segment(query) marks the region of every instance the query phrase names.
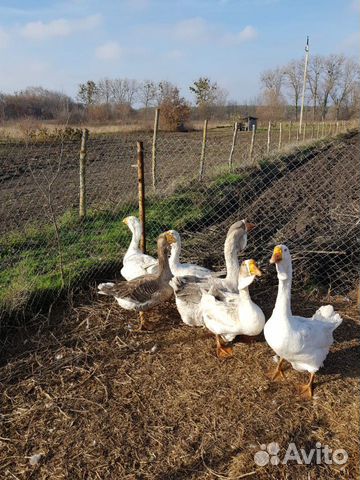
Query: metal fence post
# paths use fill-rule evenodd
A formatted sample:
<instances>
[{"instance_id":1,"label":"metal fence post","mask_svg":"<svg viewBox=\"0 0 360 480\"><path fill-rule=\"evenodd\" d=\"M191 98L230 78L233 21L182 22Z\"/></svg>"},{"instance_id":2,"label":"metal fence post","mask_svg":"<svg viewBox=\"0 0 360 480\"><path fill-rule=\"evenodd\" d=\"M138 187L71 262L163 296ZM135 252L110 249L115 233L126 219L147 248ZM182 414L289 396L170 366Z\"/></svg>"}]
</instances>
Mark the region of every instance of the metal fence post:
<instances>
[{"instance_id":1,"label":"metal fence post","mask_svg":"<svg viewBox=\"0 0 360 480\"><path fill-rule=\"evenodd\" d=\"M229 158L228 165L229 163L229 169L231 172L233 165L232 158L235 147L237 135L238 127L238 122L235 122L234 127L232 142Z\"/></svg>"},{"instance_id":2,"label":"metal fence post","mask_svg":"<svg viewBox=\"0 0 360 480\"><path fill-rule=\"evenodd\" d=\"M86 128L82 130L81 144L80 153L80 162L79 181L80 179L79 186L79 215L80 219L85 218L86 214L86 169L87 147L87 141L89 132Z\"/></svg>"},{"instance_id":3,"label":"metal fence post","mask_svg":"<svg viewBox=\"0 0 360 480\"><path fill-rule=\"evenodd\" d=\"M142 233L140 242L140 246L143 253L146 253L146 241L145 218L145 190L144 167L144 157L143 142L138 140L137 145L137 156L138 178L138 189L139 211L139 217L142 228Z\"/></svg>"},{"instance_id":4,"label":"metal fence post","mask_svg":"<svg viewBox=\"0 0 360 480\"><path fill-rule=\"evenodd\" d=\"M152 184L154 192L156 192L157 182L157 176L156 178L157 170L156 156L157 136L158 131L159 119L160 110L158 107L155 111L154 126L153 136L152 147Z\"/></svg>"},{"instance_id":5,"label":"metal fence post","mask_svg":"<svg viewBox=\"0 0 360 480\"><path fill-rule=\"evenodd\" d=\"M203 177L204 166L205 160L206 149L207 133L207 128L208 122L207 118L204 122L203 131L203 135L202 146L200 162L199 176L199 180L201 181Z\"/></svg>"}]
</instances>

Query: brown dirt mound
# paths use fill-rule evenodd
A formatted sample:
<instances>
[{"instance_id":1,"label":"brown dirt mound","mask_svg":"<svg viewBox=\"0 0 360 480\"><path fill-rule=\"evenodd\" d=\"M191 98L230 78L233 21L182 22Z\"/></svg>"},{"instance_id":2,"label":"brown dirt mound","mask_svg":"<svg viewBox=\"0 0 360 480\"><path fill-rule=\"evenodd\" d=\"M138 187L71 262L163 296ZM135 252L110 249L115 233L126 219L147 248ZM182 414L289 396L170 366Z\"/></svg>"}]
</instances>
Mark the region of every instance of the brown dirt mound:
<instances>
[{"instance_id":1,"label":"brown dirt mound","mask_svg":"<svg viewBox=\"0 0 360 480\"><path fill-rule=\"evenodd\" d=\"M252 232L247 251L262 264L266 265L274 244L286 242L291 251L295 265L295 282L300 285L307 284L332 290L338 293L345 293L352 289L358 277L357 269L359 253L357 234L359 230L358 218L360 195L358 186L360 182L360 169L356 160L359 156L359 133L353 133L341 137L328 146L324 145L313 149L307 153L298 152L281 162L270 163L238 186L230 193L232 214L226 216L226 220L203 230L200 234L196 232L196 261L208 265L223 265L223 241L226 230L234 221L245 217L256 224L257 228ZM189 257L193 247L190 242Z\"/></svg>"},{"instance_id":2,"label":"brown dirt mound","mask_svg":"<svg viewBox=\"0 0 360 480\"><path fill-rule=\"evenodd\" d=\"M133 334L127 325L137 321L134 314L123 311L109 299L92 301L65 312L60 307L46 318L36 318L26 328L22 325L3 343L3 365L0 370L1 390L0 479L102 479L143 480L240 479L353 479L357 478L359 445L358 426L359 404L358 400L359 346L357 313L344 299L331 299L343 316L344 322L335 332L336 341L316 382L315 397L311 403L301 400L295 391L295 384L305 381L305 376L288 369L286 382L272 383L265 375L274 364L271 351L262 338L253 344L236 343L235 358L222 362L214 356L214 341L204 330L187 327L181 324L174 305L170 304L155 313L156 329L148 334ZM319 442L333 449L345 448L349 455L349 461L343 466L321 464L299 465L292 461L287 465L256 466L254 456L261 446L272 442L279 443L282 458L290 441L307 451ZM310 316L319 304L298 295L294 300L294 312ZM272 289L259 297L267 316L275 303Z\"/></svg>"}]
</instances>

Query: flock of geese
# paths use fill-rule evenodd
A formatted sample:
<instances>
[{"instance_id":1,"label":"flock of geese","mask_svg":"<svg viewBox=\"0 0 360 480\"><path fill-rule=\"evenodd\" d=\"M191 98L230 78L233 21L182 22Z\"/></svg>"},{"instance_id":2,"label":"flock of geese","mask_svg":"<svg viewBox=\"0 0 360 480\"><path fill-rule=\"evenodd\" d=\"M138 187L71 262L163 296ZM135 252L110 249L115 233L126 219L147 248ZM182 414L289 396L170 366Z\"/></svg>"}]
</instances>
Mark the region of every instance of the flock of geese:
<instances>
[{"instance_id":1,"label":"flock of geese","mask_svg":"<svg viewBox=\"0 0 360 480\"><path fill-rule=\"evenodd\" d=\"M310 375L308 383L300 386L300 394L306 398L312 398L314 375L322 365L333 342L333 332L342 322L341 316L329 305L320 307L310 319L292 314L291 305L292 265L290 251L286 245L276 245L269 262L276 265L278 281L278 292L276 302L271 316L266 323L263 311L251 298L249 288L254 279L263 275L254 259L246 259L239 265L238 254L246 248L248 234L255 226L244 219L235 223L228 230L224 245L226 275L223 279L216 273L198 265L180 262L181 240L179 233L173 230L162 233L157 240L157 259L142 253L139 244L142 233L141 225L137 217L131 216L122 220L132 232L132 239L123 261L122 275L126 280L113 283L103 283L98 285L98 293L113 296L122 308L139 312L140 316L140 324L138 330L148 330L150 326L145 316L145 312L169 300L175 295L176 306L183 322L190 326L203 326L215 335L217 357L224 359L234 355L231 343L237 335L258 336L263 330L266 341L276 354L278 359L277 366L271 374L272 379L285 378L283 366L286 359L296 371L308 371Z\"/></svg>"}]
</instances>

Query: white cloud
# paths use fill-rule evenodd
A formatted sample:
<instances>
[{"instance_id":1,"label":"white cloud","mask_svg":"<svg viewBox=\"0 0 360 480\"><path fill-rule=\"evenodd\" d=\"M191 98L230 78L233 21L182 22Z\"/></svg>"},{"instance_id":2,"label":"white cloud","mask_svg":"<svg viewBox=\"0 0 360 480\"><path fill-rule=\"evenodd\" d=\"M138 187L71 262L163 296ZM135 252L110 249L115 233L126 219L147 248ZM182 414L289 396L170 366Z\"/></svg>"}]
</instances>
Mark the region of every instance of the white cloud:
<instances>
[{"instance_id":1,"label":"white cloud","mask_svg":"<svg viewBox=\"0 0 360 480\"><path fill-rule=\"evenodd\" d=\"M107 61L110 60L114 60L119 58L123 52L123 50L118 43L114 41L111 41L99 46L95 49L95 54L98 59Z\"/></svg>"},{"instance_id":2,"label":"white cloud","mask_svg":"<svg viewBox=\"0 0 360 480\"><path fill-rule=\"evenodd\" d=\"M177 38L183 41L207 41L211 38L211 34L214 33L214 29L202 18L197 17L184 20L177 23L172 30L173 35Z\"/></svg>"},{"instance_id":3,"label":"white cloud","mask_svg":"<svg viewBox=\"0 0 360 480\"><path fill-rule=\"evenodd\" d=\"M58 19L45 23L41 21L31 22L27 23L21 30L21 34L25 37L34 40L41 40L53 37L65 37L77 32L82 31L91 30L96 27L101 23L101 15L97 14L74 20Z\"/></svg>"},{"instance_id":4,"label":"white cloud","mask_svg":"<svg viewBox=\"0 0 360 480\"><path fill-rule=\"evenodd\" d=\"M239 32L235 33L228 33L224 35L222 40L225 44L232 45L237 45L254 40L258 37L258 32L253 26L249 25Z\"/></svg>"},{"instance_id":5,"label":"white cloud","mask_svg":"<svg viewBox=\"0 0 360 480\"><path fill-rule=\"evenodd\" d=\"M191 43L218 43L226 45L237 45L257 39L258 34L257 30L251 25L246 26L240 31L235 33L225 32L223 28L209 23L202 18L198 17L184 20L175 24L169 31L175 39Z\"/></svg>"},{"instance_id":6,"label":"white cloud","mask_svg":"<svg viewBox=\"0 0 360 480\"><path fill-rule=\"evenodd\" d=\"M8 44L9 36L6 31L2 28L0 26L0 48L4 48L7 47Z\"/></svg>"}]
</instances>

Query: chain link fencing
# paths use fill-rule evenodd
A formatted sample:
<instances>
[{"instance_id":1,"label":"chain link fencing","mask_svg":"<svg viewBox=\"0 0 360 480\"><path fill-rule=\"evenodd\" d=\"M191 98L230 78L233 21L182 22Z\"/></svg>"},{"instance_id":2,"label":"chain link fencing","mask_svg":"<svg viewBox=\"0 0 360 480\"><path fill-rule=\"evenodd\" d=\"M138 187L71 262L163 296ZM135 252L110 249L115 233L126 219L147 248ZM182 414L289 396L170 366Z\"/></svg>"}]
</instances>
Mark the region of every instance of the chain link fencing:
<instances>
[{"instance_id":1,"label":"chain link fencing","mask_svg":"<svg viewBox=\"0 0 360 480\"><path fill-rule=\"evenodd\" d=\"M224 269L223 244L229 224L245 217L258 226L251 233L244 257L252 257L265 267L276 243L287 243L294 257L295 284L306 288L344 294L355 287L357 280L357 236L359 223L359 132L342 124L332 129L310 124L301 135L289 126L272 126L272 130L258 129L254 137L252 132L235 132L231 127L208 130L205 146L202 132L167 133L159 131L156 141L156 164L153 164L153 132L90 136L87 143L86 192L87 211L85 218L79 219L79 161L80 139L52 139L41 141L0 141L1 188L0 217L0 308L4 313L39 304L39 300L69 288L79 287L119 275L123 256L132 236L121 221L125 216L138 214L136 154L136 140L143 141L145 154L146 226L148 253L155 254L156 238L160 232L170 228L178 230L183 240L182 259L217 269Z\"/></svg>"}]
</instances>

